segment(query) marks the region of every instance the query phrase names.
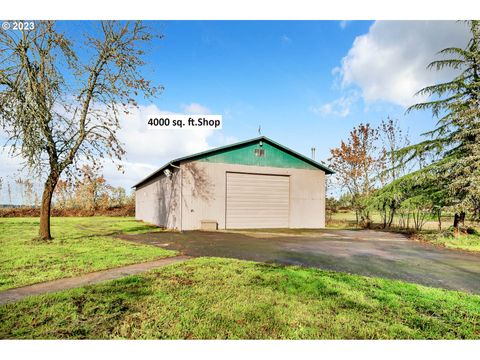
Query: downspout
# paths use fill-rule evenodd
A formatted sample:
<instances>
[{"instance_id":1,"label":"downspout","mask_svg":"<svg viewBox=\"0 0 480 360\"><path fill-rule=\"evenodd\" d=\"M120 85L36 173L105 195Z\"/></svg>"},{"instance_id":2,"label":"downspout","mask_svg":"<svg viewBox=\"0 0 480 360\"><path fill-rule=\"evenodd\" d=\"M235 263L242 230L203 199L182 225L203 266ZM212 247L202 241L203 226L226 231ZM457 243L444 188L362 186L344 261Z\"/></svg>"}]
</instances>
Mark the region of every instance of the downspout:
<instances>
[{"instance_id":1,"label":"downspout","mask_svg":"<svg viewBox=\"0 0 480 360\"><path fill-rule=\"evenodd\" d=\"M182 170L180 166L177 166L171 163L168 164L174 168L176 168L180 171L179 172L181 182L180 187L180 222L179 231L182 232L183 230L183 175Z\"/></svg>"}]
</instances>

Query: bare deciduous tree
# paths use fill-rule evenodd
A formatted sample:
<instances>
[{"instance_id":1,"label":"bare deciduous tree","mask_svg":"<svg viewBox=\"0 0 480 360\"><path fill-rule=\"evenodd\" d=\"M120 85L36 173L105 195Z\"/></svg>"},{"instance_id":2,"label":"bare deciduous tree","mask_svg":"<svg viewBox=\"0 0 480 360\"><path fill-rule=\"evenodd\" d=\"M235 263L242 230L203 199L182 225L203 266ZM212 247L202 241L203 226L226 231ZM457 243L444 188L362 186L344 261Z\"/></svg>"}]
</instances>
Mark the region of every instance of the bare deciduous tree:
<instances>
[{"instance_id":1,"label":"bare deciduous tree","mask_svg":"<svg viewBox=\"0 0 480 360\"><path fill-rule=\"evenodd\" d=\"M140 95L153 96L160 89L144 79L141 73L144 54L143 48L154 36L142 22L126 22L108 21L100 22L98 31L91 35L86 35L83 44L76 44L65 34L58 31L53 21L37 22L34 30L0 31L0 124L7 133L13 154L21 155L30 169L45 176L41 207L39 235L40 239L51 239L50 218L52 195L61 176L73 173L80 163L98 164L105 157L120 161L125 152L116 135L120 125L118 117L120 112L137 105L135 98ZM81 59L77 54L79 47L84 55Z\"/></svg>"},{"instance_id":2,"label":"bare deciduous tree","mask_svg":"<svg viewBox=\"0 0 480 360\"><path fill-rule=\"evenodd\" d=\"M397 119L388 118L382 121L378 127L379 135L382 145L382 151L383 155L381 159L384 169L380 174L380 183L381 187L394 182L400 177L404 175L406 165L398 154L399 150L409 145L408 135L404 133ZM387 194L390 196L383 196L377 207L382 217L383 227L386 228L392 225L396 212L400 205L401 199L393 186L393 190Z\"/></svg>"},{"instance_id":3,"label":"bare deciduous tree","mask_svg":"<svg viewBox=\"0 0 480 360\"><path fill-rule=\"evenodd\" d=\"M78 180L75 187L77 191L75 191L77 199L76 199L78 204L82 204L82 208L90 210L95 210L99 207L99 203L102 197L107 191L107 186L105 178L99 173L97 169L92 168L86 165L81 168L82 174L82 178Z\"/></svg>"},{"instance_id":4,"label":"bare deciduous tree","mask_svg":"<svg viewBox=\"0 0 480 360\"><path fill-rule=\"evenodd\" d=\"M9 205L12 205L13 203L12 194L12 190L10 182L8 182L7 185L7 192L9 201Z\"/></svg>"}]
</instances>

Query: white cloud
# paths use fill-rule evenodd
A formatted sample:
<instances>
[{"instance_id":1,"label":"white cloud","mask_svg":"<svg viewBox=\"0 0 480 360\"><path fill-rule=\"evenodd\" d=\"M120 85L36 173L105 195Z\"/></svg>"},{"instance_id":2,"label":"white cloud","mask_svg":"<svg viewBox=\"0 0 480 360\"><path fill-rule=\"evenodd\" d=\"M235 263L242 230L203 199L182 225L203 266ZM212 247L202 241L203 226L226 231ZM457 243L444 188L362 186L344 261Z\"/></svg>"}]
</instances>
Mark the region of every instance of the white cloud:
<instances>
[{"instance_id":1,"label":"white cloud","mask_svg":"<svg viewBox=\"0 0 480 360\"><path fill-rule=\"evenodd\" d=\"M206 150L213 147L209 142L213 142L217 146L232 142L231 138L223 136L220 131L209 128L151 130L147 128L147 121L150 115L174 113L162 110L154 105L150 105L131 110L129 114L121 114L120 119L121 128L118 132L118 136L126 151L126 155L122 162L124 173L120 172L111 161L106 160L104 164L104 176L111 185L124 187L128 189L137 182L156 170L167 162L179 157ZM13 158L0 148L0 177L13 179L20 174L21 164L21 158ZM206 107L197 103L182 106L185 112L195 114L207 114L211 111ZM20 176L27 176L25 170ZM0 134L0 140L6 136Z\"/></svg>"},{"instance_id":2,"label":"white cloud","mask_svg":"<svg viewBox=\"0 0 480 360\"><path fill-rule=\"evenodd\" d=\"M123 169L123 173L119 171L115 165L110 161L106 161L102 171L105 178L109 184L116 187L120 186L124 187L127 191L135 184L148 175L152 173L158 169L162 164L155 165L153 164L136 162L124 161L122 163Z\"/></svg>"},{"instance_id":3,"label":"white cloud","mask_svg":"<svg viewBox=\"0 0 480 360\"><path fill-rule=\"evenodd\" d=\"M183 111L187 114L202 114L200 115L206 114L210 114L210 110L206 107L200 104L196 103L190 103L192 104L182 105L182 107Z\"/></svg>"},{"instance_id":4,"label":"white cloud","mask_svg":"<svg viewBox=\"0 0 480 360\"><path fill-rule=\"evenodd\" d=\"M206 150L210 148L208 140L214 133L220 131L209 128L177 129L152 130L147 128L147 119L154 114L172 113L160 109L154 105L140 107L132 111L127 115L122 115L120 120L122 128L119 132L119 138L122 142L126 151L126 157L123 162L125 174L118 172L114 166L106 164L105 171L106 178L113 184L129 187L148 175L167 162L179 157ZM182 106L185 113L196 114L207 114L211 111L201 104L194 103Z\"/></svg>"},{"instance_id":5,"label":"white cloud","mask_svg":"<svg viewBox=\"0 0 480 360\"><path fill-rule=\"evenodd\" d=\"M377 21L370 28L368 33L357 37L348 53L342 60L341 67L333 71L339 73L342 86L356 85L361 89L363 98L368 102L379 101L388 101L405 107L424 99L413 96L416 92L425 86L441 81L450 80L454 72L447 70L439 72L425 69L432 60L438 58L437 52L444 48L453 46L464 47L469 39L468 26L464 23L452 21Z\"/></svg>"},{"instance_id":6,"label":"white cloud","mask_svg":"<svg viewBox=\"0 0 480 360\"><path fill-rule=\"evenodd\" d=\"M19 170L22 166L22 159L19 157L13 157L10 152L12 147L8 146L4 148L0 148L0 161L1 165L0 170L0 177L13 176L15 172Z\"/></svg>"},{"instance_id":7,"label":"white cloud","mask_svg":"<svg viewBox=\"0 0 480 360\"><path fill-rule=\"evenodd\" d=\"M291 38L289 37L285 34L283 34L280 39L281 39L281 42L285 44L288 44L292 42Z\"/></svg>"},{"instance_id":8,"label":"white cloud","mask_svg":"<svg viewBox=\"0 0 480 360\"><path fill-rule=\"evenodd\" d=\"M333 101L322 105L318 107L312 107L311 110L315 113L324 116L332 116L345 117L349 115L351 111L351 106L356 102L358 98L358 94L353 91L352 92Z\"/></svg>"},{"instance_id":9,"label":"white cloud","mask_svg":"<svg viewBox=\"0 0 480 360\"><path fill-rule=\"evenodd\" d=\"M36 181L36 177L28 172L24 167L24 163L21 157L17 156L13 157L10 153L11 149L10 145L5 147L0 147L0 177L2 185L0 189L0 204L5 204L10 203L10 197L8 194L8 184L10 185L12 193L12 202L16 204L21 203L22 197L18 190L18 185L16 185L15 180L19 178L32 180L37 191L39 194L39 186L42 180ZM4 132L0 131L0 142L3 144L6 138Z\"/></svg>"}]
</instances>

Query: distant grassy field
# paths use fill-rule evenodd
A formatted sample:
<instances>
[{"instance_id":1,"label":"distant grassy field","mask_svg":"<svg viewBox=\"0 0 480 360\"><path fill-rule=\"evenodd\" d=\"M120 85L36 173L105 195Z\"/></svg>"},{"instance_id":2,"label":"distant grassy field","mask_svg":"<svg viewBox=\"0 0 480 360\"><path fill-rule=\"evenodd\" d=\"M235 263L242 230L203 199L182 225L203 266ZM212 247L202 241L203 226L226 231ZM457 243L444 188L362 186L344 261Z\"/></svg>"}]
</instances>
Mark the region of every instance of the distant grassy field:
<instances>
[{"instance_id":1,"label":"distant grassy field","mask_svg":"<svg viewBox=\"0 0 480 360\"><path fill-rule=\"evenodd\" d=\"M67 339L108 339L112 338L137 339L480 339L480 296L457 292L430 288L398 281L379 279L306 268L277 266L245 261L213 258L199 258L182 263L160 268L148 273L110 282L48 295L34 297L0 307L0 338Z\"/></svg>"},{"instance_id":2,"label":"distant grassy field","mask_svg":"<svg viewBox=\"0 0 480 360\"><path fill-rule=\"evenodd\" d=\"M422 229L415 237L416 238L452 249L460 249L470 251L480 251L480 230L477 223L466 222L467 225L477 229L477 233L469 235L463 234L459 237L455 237L450 233L443 231L438 233L438 221L431 219L426 222ZM327 227L332 228L356 228L355 224L356 220L354 212L348 211L350 212L343 212L333 213L327 223ZM453 220L451 216L442 217L442 229L447 229L452 226ZM371 217L374 224L380 224L382 220L380 215L377 213L372 213ZM398 225L398 221L394 221L394 226ZM396 231L396 229L391 230Z\"/></svg>"},{"instance_id":3,"label":"distant grassy field","mask_svg":"<svg viewBox=\"0 0 480 360\"><path fill-rule=\"evenodd\" d=\"M331 214L329 225L332 227L338 227L342 224L348 226L354 226L356 219L355 214L352 210L347 212L339 212ZM434 230L438 229L438 223L436 219L429 217L425 223L422 229L429 230ZM450 216L442 216L442 227L447 228L452 225L454 219ZM382 224L382 219L379 213L373 212L371 214L371 220L376 224ZM394 225L398 225L398 218L395 218ZM413 228L413 222L411 219L410 224Z\"/></svg>"},{"instance_id":4,"label":"distant grassy field","mask_svg":"<svg viewBox=\"0 0 480 360\"><path fill-rule=\"evenodd\" d=\"M174 251L169 251L154 247L139 245L116 239L110 236L115 233L138 233L157 229L136 221L132 218L112 217L89 217L83 218L64 217L60 218L52 218L52 234L55 239L47 243L31 241L37 234L39 222L38 218L0 218L0 290L11 288L44 281L73 276L85 273L174 255Z\"/></svg>"}]
</instances>

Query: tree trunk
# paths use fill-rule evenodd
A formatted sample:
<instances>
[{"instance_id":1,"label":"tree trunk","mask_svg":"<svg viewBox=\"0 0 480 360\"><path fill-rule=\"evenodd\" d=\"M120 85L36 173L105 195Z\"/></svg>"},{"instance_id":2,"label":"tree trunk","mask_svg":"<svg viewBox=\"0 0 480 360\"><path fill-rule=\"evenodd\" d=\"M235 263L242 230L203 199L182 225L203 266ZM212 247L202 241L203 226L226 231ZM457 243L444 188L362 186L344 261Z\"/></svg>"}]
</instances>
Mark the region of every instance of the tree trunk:
<instances>
[{"instance_id":1,"label":"tree trunk","mask_svg":"<svg viewBox=\"0 0 480 360\"><path fill-rule=\"evenodd\" d=\"M387 226L387 208L385 202L382 207L382 211L383 211L382 215L383 219L383 228L384 230Z\"/></svg>"},{"instance_id":2,"label":"tree trunk","mask_svg":"<svg viewBox=\"0 0 480 360\"><path fill-rule=\"evenodd\" d=\"M390 207L390 214L387 226L388 226L389 229L392 225L394 219L395 213L395 207L391 206L393 207Z\"/></svg>"},{"instance_id":3,"label":"tree trunk","mask_svg":"<svg viewBox=\"0 0 480 360\"><path fill-rule=\"evenodd\" d=\"M460 224L464 227L465 225L465 214L466 216L465 212L462 211L460 214L459 219Z\"/></svg>"},{"instance_id":4,"label":"tree trunk","mask_svg":"<svg viewBox=\"0 0 480 360\"><path fill-rule=\"evenodd\" d=\"M455 213L454 217L454 221L453 225L454 229L454 235L457 236L459 235L459 228L460 218L459 214Z\"/></svg>"},{"instance_id":5,"label":"tree trunk","mask_svg":"<svg viewBox=\"0 0 480 360\"><path fill-rule=\"evenodd\" d=\"M437 211L438 227L439 232L441 232L442 228L441 212L441 210Z\"/></svg>"},{"instance_id":6,"label":"tree trunk","mask_svg":"<svg viewBox=\"0 0 480 360\"><path fill-rule=\"evenodd\" d=\"M52 198L56 183L58 179L51 174L45 183L42 198L40 213L39 240L51 240L50 222L51 206Z\"/></svg>"}]
</instances>

